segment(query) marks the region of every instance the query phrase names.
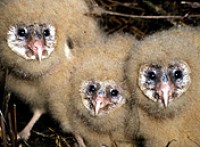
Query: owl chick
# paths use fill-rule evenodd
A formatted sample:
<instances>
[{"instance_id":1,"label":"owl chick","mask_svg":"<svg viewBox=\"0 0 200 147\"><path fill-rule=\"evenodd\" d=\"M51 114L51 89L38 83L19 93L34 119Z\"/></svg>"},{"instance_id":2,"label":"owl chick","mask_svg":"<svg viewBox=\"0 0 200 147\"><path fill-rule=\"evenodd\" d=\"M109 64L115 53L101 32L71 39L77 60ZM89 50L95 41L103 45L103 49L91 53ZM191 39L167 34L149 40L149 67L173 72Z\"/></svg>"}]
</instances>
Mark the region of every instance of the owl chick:
<instances>
[{"instance_id":1,"label":"owl chick","mask_svg":"<svg viewBox=\"0 0 200 147\"><path fill-rule=\"evenodd\" d=\"M29 1L25 0L9 0L11 1L2 0L0 3L0 9L1 13L0 18L0 63L3 68L9 70L9 74L7 79L8 83L6 89L14 93L23 100L30 105L34 113L31 120L19 135L24 139L28 139L32 128L35 123L46 110L46 98L50 91L44 91L43 84L48 82L48 78L45 78L46 75L59 71L60 67L64 68L67 63L76 56L77 52L81 52L82 46L90 42L95 42L100 34L101 34L95 22L92 18L84 15L89 12L89 11L84 1L76 0L71 1L69 0L64 0L56 1L52 0L48 1L42 0Z\"/></svg>"},{"instance_id":2,"label":"owl chick","mask_svg":"<svg viewBox=\"0 0 200 147\"><path fill-rule=\"evenodd\" d=\"M142 136L145 140L145 146L159 147L163 146L199 146L200 140L200 134L198 130L200 126L200 117L198 113L200 109L200 102L199 98L200 91L198 90L199 84L198 74L200 73L199 55L199 51L197 43L198 38L195 38L198 36L196 32L199 28L186 28L176 28L166 31L160 32L146 38L138 45L138 49L133 51L126 65L127 78L130 90L131 90L138 106L140 121L140 128L138 136ZM130 129L132 124L129 122L128 128ZM132 122L132 118L130 116L130 122Z\"/></svg>"},{"instance_id":3,"label":"owl chick","mask_svg":"<svg viewBox=\"0 0 200 147\"><path fill-rule=\"evenodd\" d=\"M116 34L111 37L105 38L105 41L100 41L99 44L95 44L89 49L85 50L86 54L75 66L73 74L71 76L70 80L66 80L64 76L57 75L62 83L60 82L61 85L55 85L52 93L49 99L49 105L50 111L55 119L59 121L62 129L66 132L73 132L80 146L115 146L113 145L123 146L127 141L124 135L124 127L126 123L125 117L129 108L127 104L129 100L129 94L126 88L126 84L124 80L124 74L123 67L129 48L133 46L133 42L132 37L128 37ZM138 119L135 119L135 126L134 130L136 131L138 127ZM133 117L137 118L136 110Z\"/></svg>"}]
</instances>

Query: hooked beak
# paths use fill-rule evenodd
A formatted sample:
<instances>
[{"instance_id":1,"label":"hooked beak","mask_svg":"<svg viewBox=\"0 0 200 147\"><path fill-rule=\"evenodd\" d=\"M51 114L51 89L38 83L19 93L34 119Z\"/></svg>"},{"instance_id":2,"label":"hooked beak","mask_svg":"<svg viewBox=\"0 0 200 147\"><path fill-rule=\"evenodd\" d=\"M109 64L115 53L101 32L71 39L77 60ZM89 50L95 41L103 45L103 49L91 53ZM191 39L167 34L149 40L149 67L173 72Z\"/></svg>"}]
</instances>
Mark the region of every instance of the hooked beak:
<instances>
[{"instance_id":1,"label":"hooked beak","mask_svg":"<svg viewBox=\"0 0 200 147\"><path fill-rule=\"evenodd\" d=\"M171 84L171 83L168 79L166 74L165 73L162 77L161 84L160 84L158 89L160 90L158 90L159 100L160 98L165 108L168 106L169 99L171 98L174 90L173 84Z\"/></svg>"},{"instance_id":2,"label":"hooked beak","mask_svg":"<svg viewBox=\"0 0 200 147\"><path fill-rule=\"evenodd\" d=\"M97 98L94 104L94 109L95 115L98 115L100 109L102 104L102 98Z\"/></svg>"},{"instance_id":3,"label":"hooked beak","mask_svg":"<svg viewBox=\"0 0 200 147\"><path fill-rule=\"evenodd\" d=\"M110 102L106 97L102 96L98 96L93 102L94 110L95 115L98 115L100 111L101 108L103 108L109 104L110 104Z\"/></svg>"},{"instance_id":4,"label":"hooked beak","mask_svg":"<svg viewBox=\"0 0 200 147\"><path fill-rule=\"evenodd\" d=\"M44 41L42 40L35 40L37 41L32 41L28 43L28 45L29 49L33 51L33 53L39 61L41 63L42 58L42 54L44 50Z\"/></svg>"},{"instance_id":5,"label":"hooked beak","mask_svg":"<svg viewBox=\"0 0 200 147\"><path fill-rule=\"evenodd\" d=\"M165 107L169 106L168 105L168 101L170 96L169 91L170 91L170 87L169 87L168 83L162 83L162 86L160 87L162 87L160 91L160 94L159 95Z\"/></svg>"}]
</instances>

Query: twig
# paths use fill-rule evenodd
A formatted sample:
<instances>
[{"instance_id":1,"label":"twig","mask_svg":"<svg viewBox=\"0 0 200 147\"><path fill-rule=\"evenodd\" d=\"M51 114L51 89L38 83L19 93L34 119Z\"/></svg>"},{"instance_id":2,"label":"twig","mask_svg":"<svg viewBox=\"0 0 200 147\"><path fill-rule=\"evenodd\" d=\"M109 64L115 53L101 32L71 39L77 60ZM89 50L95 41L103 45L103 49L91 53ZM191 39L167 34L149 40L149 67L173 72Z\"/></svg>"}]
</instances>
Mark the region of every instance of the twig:
<instances>
[{"instance_id":1,"label":"twig","mask_svg":"<svg viewBox=\"0 0 200 147\"><path fill-rule=\"evenodd\" d=\"M17 105L13 104L13 127L15 139L15 145L17 142L17 124L16 111L16 106Z\"/></svg>"},{"instance_id":2,"label":"twig","mask_svg":"<svg viewBox=\"0 0 200 147\"><path fill-rule=\"evenodd\" d=\"M1 126L1 130L3 143L3 147L7 147L6 131L5 128L4 119L2 113L0 115Z\"/></svg>"},{"instance_id":3,"label":"twig","mask_svg":"<svg viewBox=\"0 0 200 147\"><path fill-rule=\"evenodd\" d=\"M3 95L2 110L4 115L7 116L8 112L8 105L10 98L10 94L7 90L7 82L8 72L9 72L7 68L4 73L4 81L3 82L4 86Z\"/></svg>"},{"instance_id":4,"label":"twig","mask_svg":"<svg viewBox=\"0 0 200 147\"><path fill-rule=\"evenodd\" d=\"M112 15L125 17L134 18L149 19L180 19L187 18L200 17L200 15L191 15L185 14L185 16L181 16L177 15L173 16L140 16L136 15L124 14L118 12L108 11L110 10L105 10L99 7L95 7L94 9L93 7L93 13L92 11L89 15L99 16L103 14L107 14ZM87 13L86 15L88 15Z\"/></svg>"},{"instance_id":5,"label":"twig","mask_svg":"<svg viewBox=\"0 0 200 147\"><path fill-rule=\"evenodd\" d=\"M15 145L15 135L13 131L13 127L12 122L11 114L9 111L8 115L9 127L9 132L11 140L11 143L13 147L17 147Z\"/></svg>"},{"instance_id":6,"label":"twig","mask_svg":"<svg viewBox=\"0 0 200 147\"><path fill-rule=\"evenodd\" d=\"M153 4L151 1L148 1L144 0L143 2L149 6L149 7L153 9L159 14L163 16L168 16L167 12L161 7L158 6ZM172 24L175 25L178 23L172 19L167 20Z\"/></svg>"},{"instance_id":7,"label":"twig","mask_svg":"<svg viewBox=\"0 0 200 147\"><path fill-rule=\"evenodd\" d=\"M198 2L192 2L182 1L181 4L186 4L192 7L193 8L200 8L200 3Z\"/></svg>"},{"instance_id":8,"label":"twig","mask_svg":"<svg viewBox=\"0 0 200 147\"><path fill-rule=\"evenodd\" d=\"M69 139L61 136L63 135L60 135L56 132L54 132L56 131L51 128L48 129L56 135L56 142L54 142L58 145L60 145L61 141L62 142L68 147L71 147L69 143L68 143L66 139ZM74 138L73 137L73 139L74 139Z\"/></svg>"},{"instance_id":9,"label":"twig","mask_svg":"<svg viewBox=\"0 0 200 147\"><path fill-rule=\"evenodd\" d=\"M2 119L2 121L5 122L3 123L7 125L6 120L1 110L0 111L0 115Z\"/></svg>"},{"instance_id":10,"label":"twig","mask_svg":"<svg viewBox=\"0 0 200 147\"><path fill-rule=\"evenodd\" d=\"M66 145L68 146L66 147L70 147L69 143L65 140L66 139L61 136L60 138L62 142L63 141L65 144Z\"/></svg>"},{"instance_id":11,"label":"twig","mask_svg":"<svg viewBox=\"0 0 200 147\"><path fill-rule=\"evenodd\" d=\"M43 133L32 130L32 132L39 136L43 137L44 138L51 138L51 135L47 135Z\"/></svg>"},{"instance_id":12,"label":"twig","mask_svg":"<svg viewBox=\"0 0 200 147\"><path fill-rule=\"evenodd\" d=\"M54 130L50 129L48 129L54 133L53 135L47 135L43 133L39 132L33 130L33 134L34 132L35 134L44 138L50 138L55 139L55 142L58 147L61 147L62 146L62 142L68 147L70 147L69 143L65 140L65 138L56 133Z\"/></svg>"}]
</instances>

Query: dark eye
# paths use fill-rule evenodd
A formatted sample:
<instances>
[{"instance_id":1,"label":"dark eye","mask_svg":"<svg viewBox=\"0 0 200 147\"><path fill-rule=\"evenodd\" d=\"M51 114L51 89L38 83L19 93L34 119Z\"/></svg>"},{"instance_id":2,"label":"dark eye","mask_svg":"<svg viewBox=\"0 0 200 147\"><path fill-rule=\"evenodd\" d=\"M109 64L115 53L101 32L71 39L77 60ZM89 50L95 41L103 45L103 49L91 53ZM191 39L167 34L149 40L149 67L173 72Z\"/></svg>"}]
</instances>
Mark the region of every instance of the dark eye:
<instances>
[{"instance_id":1,"label":"dark eye","mask_svg":"<svg viewBox=\"0 0 200 147\"><path fill-rule=\"evenodd\" d=\"M23 28L19 28L17 31L17 35L21 37L25 37L26 33L26 30Z\"/></svg>"},{"instance_id":2,"label":"dark eye","mask_svg":"<svg viewBox=\"0 0 200 147\"><path fill-rule=\"evenodd\" d=\"M116 97L118 94L119 93L118 90L114 89L115 90L111 90L110 93L111 96Z\"/></svg>"},{"instance_id":3,"label":"dark eye","mask_svg":"<svg viewBox=\"0 0 200 147\"><path fill-rule=\"evenodd\" d=\"M43 32L43 35L46 37L50 35L50 30L49 29L45 29Z\"/></svg>"},{"instance_id":4,"label":"dark eye","mask_svg":"<svg viewBox=\"0 0 200 147\"><path fill-rule=\"evenodd\" d=\"M174 72L174 76L175 80L180 79L184 78L183 77L183 74L181 70L178 70Z\"/></svg>"},{"instance_id":5,"label":"dark eye","mask_svg":"<svg viewBox=\"0 0 200 147\"><path fill-rule=\"evenodd\" d=\"M96 87L94 85L90 85L88 89L88 91L92 93L96 91Z\"/></svg>"},{"instance_id":6,"label":"dark eye","mask_svg":"<svg viewBox=\"0 0 200 147\"><path fill-rule=\"evenodd\" d=\"M148 79L153 80L153 81L157 79L155 78L157 78L155 73L151 71L147 73Z\"/></svg>"}]
</instances>

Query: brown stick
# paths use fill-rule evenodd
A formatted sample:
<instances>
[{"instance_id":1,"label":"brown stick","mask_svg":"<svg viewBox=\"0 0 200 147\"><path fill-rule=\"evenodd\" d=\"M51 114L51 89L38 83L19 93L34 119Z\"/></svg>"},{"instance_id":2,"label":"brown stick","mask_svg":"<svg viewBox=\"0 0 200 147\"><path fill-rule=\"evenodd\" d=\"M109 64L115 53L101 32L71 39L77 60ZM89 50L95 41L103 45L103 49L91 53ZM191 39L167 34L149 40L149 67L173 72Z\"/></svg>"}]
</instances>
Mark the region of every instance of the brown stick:
<instances>
[{"instance_id":1,"label":"brown stick","mask_svg":"<svg viewBox=\"0 0 200 147\"><path fill-rule=\"evenodd\" d=\"M17 123L16 110L16 104L13 104L13 127L15 138L15 145L17 142Z\"/></svg>"},{"instance_id":2,"label":"brown stick","mask_svg":"<svg viewBox=\"0 0 200 147\"><path fill-rule=\"evenodd\" d=\"M11 140L12 147L15 147L15 135L13 131L13 127L12 122L11 114L9 111L8 115L9 127L9 132Z\"/></svg>"},{"instance_id":3,"label":"brown stick","mask_svg":"<svg viewBox=\"0 0 200 147\"><path fill-rule=\"evenodd\" d=\"M4 85L3 96L2 107L2 111L5 117L6 115L7 117L8 109L8 105L9 99L8 94L9 92L7 90L7 83L8 69L6 69L4 73L4 79L3 83Z\"/></svg>"},{"instance_id":4,"label":"brown stick","mask_svg":"<svg viewBox=\"0 0 200 147\"><path fill-rule=\"evenodd\" d=\"M3 112L4 116L7 116L9 109L9 102L11 97L11 93L5 90L4 92L5 94L3 97Z\"/></svg>"},{"instance_id":5,"label":"brown stick","mask_svg":"<svg viewBox=\"0 0 200 147\"><path fill-rule=\"evenodd\" d=\"M196 17L200 17L200 15L190 15L186 14L183 16L177 16L179 15L171 16L143 16L135 15L125 14L117 12L115 12L103 9L99 7L95 6L93 9L93 13L92 11L91 14L88 15L97 15L106 14L118 16L133 18L137 18L148 19L178 19L189 18Z\"/></svg>"},{"instance_id":6,"label":"brown stick","mask_svg":"<svg viewBox=\"0 0 200 147\"><path fill-rule=\"evenodd\" d=\"M3 147L7 147L7 143L6 132L5 128L4 119L2 113L0 113L1 129L1 131L3 142Z\"/></svg>"}]
</instances>

